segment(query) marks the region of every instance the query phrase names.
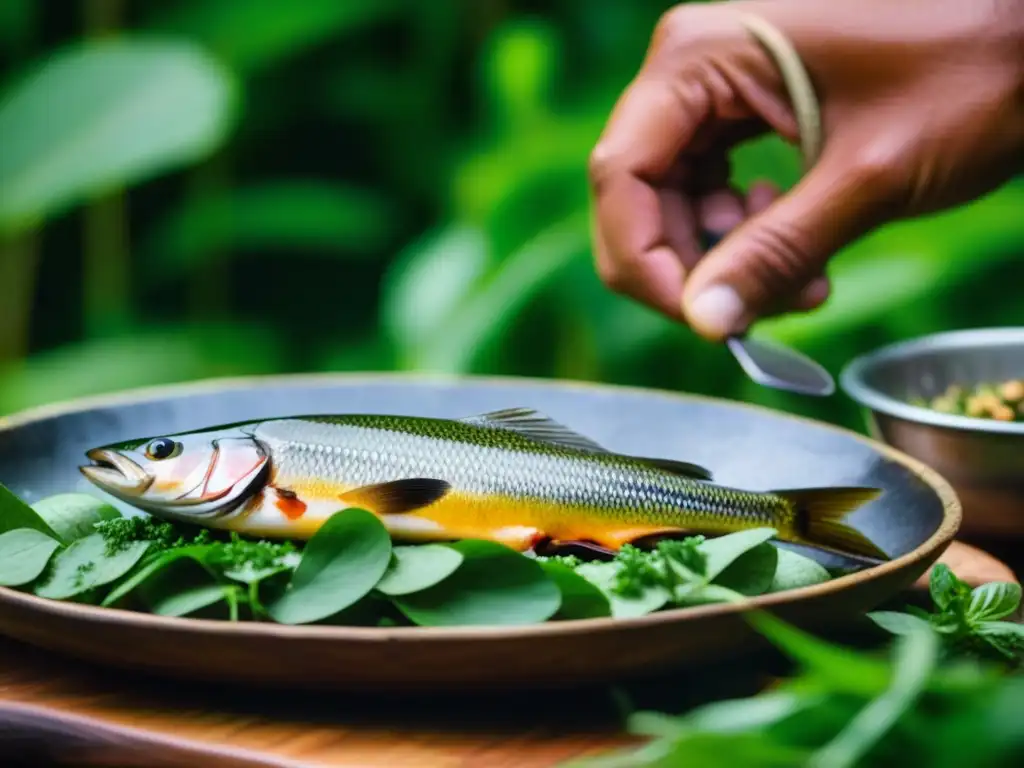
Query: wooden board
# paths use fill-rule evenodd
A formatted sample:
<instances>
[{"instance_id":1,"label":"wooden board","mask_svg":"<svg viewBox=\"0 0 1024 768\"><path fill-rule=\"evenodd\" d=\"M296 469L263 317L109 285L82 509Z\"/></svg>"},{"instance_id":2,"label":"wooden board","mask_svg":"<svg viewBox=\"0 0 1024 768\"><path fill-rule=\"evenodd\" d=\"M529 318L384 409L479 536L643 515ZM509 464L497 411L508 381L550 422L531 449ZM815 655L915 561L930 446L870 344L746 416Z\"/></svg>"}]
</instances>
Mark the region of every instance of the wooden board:
<instances>
[{"instance_id":1,"label":"wooden board","mask_svg":"<svg viewBox=\"0 0 1024 768\"><path fill-rule=\"evenodd\" d=\"M0 765L183 766L196 764L213 768L252 766L434 767L441 768L547 768L577 757L599 753L630 743L621 728L616 701L609 691L539 692L502 697L449 699L349 696L180 685L166 680L137 678L48 654L10 641L0 640ZM636 706L681 710L710 699L753 694L783 670L775 657L748 658L701 674L629 686L628 693ZM942 559L971 584L1013 578L1006 565L973 548L954 543Z\"/></svg>"}]
</instances>

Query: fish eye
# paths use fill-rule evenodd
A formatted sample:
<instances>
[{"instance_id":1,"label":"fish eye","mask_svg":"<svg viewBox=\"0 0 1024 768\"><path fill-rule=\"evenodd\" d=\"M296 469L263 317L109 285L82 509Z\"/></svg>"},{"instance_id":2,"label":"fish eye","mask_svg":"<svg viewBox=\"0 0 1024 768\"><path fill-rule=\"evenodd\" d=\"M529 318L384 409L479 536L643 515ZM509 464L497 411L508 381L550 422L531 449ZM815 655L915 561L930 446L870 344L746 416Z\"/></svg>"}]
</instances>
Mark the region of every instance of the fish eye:
<instances>
[{"instance_id":1,"label":"fish eye","mask_svg":"<svg viewBox=\"0 0 1024 768\"><path fill-rule=\"evenodd\" d=\"M157 438L152 441L146 446L145 455L149 458L155 460L162 460L178 455L181 451L182 447L181 443L175 441L167 438Z\"/></svg>"}]
</instances>

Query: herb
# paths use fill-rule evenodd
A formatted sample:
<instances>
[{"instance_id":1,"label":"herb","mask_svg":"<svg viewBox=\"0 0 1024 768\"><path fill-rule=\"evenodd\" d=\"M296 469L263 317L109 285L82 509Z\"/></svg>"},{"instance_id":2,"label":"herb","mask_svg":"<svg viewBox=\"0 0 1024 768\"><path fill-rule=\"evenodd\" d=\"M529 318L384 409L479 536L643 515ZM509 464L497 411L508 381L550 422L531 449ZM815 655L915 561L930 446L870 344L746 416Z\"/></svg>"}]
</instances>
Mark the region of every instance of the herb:
<instances>
[{"instance_id":1,"label":"herb","mask_svg":"<svg viewBox=\"0 0 1024 768\"><path fill-rule=\"evenodd\" d=\"M941 563L932 568L930 591L935 612L875 612L871 618L897 636L885 653L853 650L814 637L764 612L749 612L748 622L799 666L796 675L753 697L709 703L678 716L648 711L628 713L626 730L649 740L637 748L566 763L563 768L682 768L693 765L721 768L812 766L818 768L898 767L908 763L938 768L959 768L962 764L987 768L1024 764L1024 733L1019 720L1024 703L1024 677L1005 674L1005 666L975 653L973 644L960 642L971 634L985 637L987 624L1000 624L998 632L1021 636L1021 625L1001 620L1020 607L1019 585L995 582L971 589ZM779 549L780 560L790 560L786 550Z\"/></svg>"},{"instance_id":2,"label":"herb","mask_svg":"<svg viewBox=\"0 0 1024 768\"><path fill-rule=\"evenodd\" d=\"M1024 658L1024 625L1002 620L1020 610L1021 588L1019 584L1006 582L992 582L973 589L959 578L942 562L934 566L930 580L930 595L937 610L929 612L910 606L907 613L879 611L867 615L879 626L892 634L903 635L916 631L920 625L929 626L943 638L948 649L955 653L966 653L1019 666Z\"/></svg>"},{"instance_id":3,"label":"herb","mask_svg":"<svg viewBox=\"0 0 1024 768\"><path fill-rule=\"evenodd\" d=\"M700 536L660 541L652 550L626 545L609 561L586 561L575 555L540 556L518 552L495 542L468 540L442 544L392 545L389 534L377 517L359 508L339 511L307 542L267 541L138 514L126 517L101 501L79 494L60 494L30 507L4 489L0 493L0 527L13 525L18 535L0 539L0 559L7 553L9 566L0 565L0 583L54 599L87 599L101 606L179 616L222 609L229 620L273 621L286 624L325 623L367 626L406 625L512 624L608 617L622 618L815 583L828 575L818 564L767 543L776 532L768 527L709 539ZM62 541L58 529L71 541Z\"/></svg>"}]
</instances>

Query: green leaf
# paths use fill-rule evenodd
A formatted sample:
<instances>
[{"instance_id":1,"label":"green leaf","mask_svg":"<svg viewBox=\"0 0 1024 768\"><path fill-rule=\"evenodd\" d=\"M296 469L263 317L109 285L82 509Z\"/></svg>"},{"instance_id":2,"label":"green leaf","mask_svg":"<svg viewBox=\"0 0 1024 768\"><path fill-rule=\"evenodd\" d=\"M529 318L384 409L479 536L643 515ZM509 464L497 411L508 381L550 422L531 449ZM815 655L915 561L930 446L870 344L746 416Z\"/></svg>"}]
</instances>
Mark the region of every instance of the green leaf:
<instances>
[{"instance_id":1,"label":"green leaf","mask_svg":"<svg viewBox=\"0 0 1024 768\"><path fill-rule=\"evenodd\" d=\"M719 573L713 580L714 584L748 596L763 594L770 588L773 582L779 558L778 549L769 542L763 542L742 553Z\"/></svg>"},{"instance_id":2,"label":"green leaf","mask_svg":"<svg viewBox=\"0 0 1024 768\"><path fill-rule=\"evenodd\" d=\"M76 493L65 493L47 497L33 504L32 507L38 515L46 521L64 544L69 544L94 532L96 523L122 517L120 511L110 504L88 494Z\"/></svg>"},{"instance_id":3,"label":"green leaf","mask_svg":"<svg viewBox=\"0 0 1024 768\"><path fill-rule=\"evenodd\" d=\"M442 581L456 571L464 559L462 554L452 547L440 544L425 544L416 546L397 546L393 548L394 560L382 579L376 586L377 590L385 594L395 596L416 592L429 588Z\"/></svg>"},{"instance_id":4,"label":"green leaf","mask_svg":"<svg viewBox=\"0 0 1024 768\"><path fill-rule=\"evenodd\" d=\"M387 269L382 280L381 324L391 338L410 355L415 355L420 346L428 344L437 334L442 332L447 320L472 291L486 271L490 256L485 233L478 228L466 225L452 225L439 231L429 233L404 249ZM405 367L415 367L410 361Z\"/></svg>"},{"instance_id":5,"label":"green leaf","mask_svg":"<svg viewBox=\"0 0 1024 768\"><path fill-rule=\"evenodd\" d=\"M158 4L159 10L146 25L151 29L198 41L237 71L247 75L279 65L285 60L316 45L324 44L341 33L354 32L370 23L394 14L402 6L394 0L307 0L289 5L283 13L280 0L179 0L178 2Z\"/></svg>"},{"instance_id":6,"label":"green leaf","mask_svg":"<svg viewBox=\"0 0 1024 768\"><path fill-rule=\"evenodd\" d=\"M497 265L473 287L459 304L446 314L446 320L431 337L427 338L415 349L407 352L406 366L439 372L462 373L471 370L477 358L504 336L524 308L572 262L587 255L589 243L588 219L584 212L567 217L544 229Z\"/></svg>"},{"instance_id":7,"label":"green leaf","mask_svg":"<svg viewBox=\"0 0 1024 768\"><path fill-rule=\"evenodd\" d=\"M394 598L394 603L411 621L426 626L494 625L516 625L543 622L555 614L561 606L561 592L538 562L496 542L468 539L451 544L464 558L462 565L448 578L428 589Z\"/></svg>"},{"instance_id":8,"label":"green leaf","mask_svg":"<svg viewBox=\"0 0 1024 768\"><path fill-rule=\"evenodd\" d=\"M153 614L172 617L184 616L215 604L225 599L228 591L235 588L217 584L208 585L192 588L185 591L169 595L155 602L152 608Z\"/></svg>"},{"instance_id":9,"label":"green leaf","mask_svg":"<svg viewBox=\"0 0 1024 768\"><path fill-rule=\"evenodd\" d=\"M757 528L744 531L740 531L709 539L701 543L700 548L706 556L706 568L705 573L708 581L717 582L719 577L727 568L744 555L777 535L777 530L773 528Z\"/></svg>"},{"instance_id":10,"label":"green leaf","mask_svg":"<svg viewBox=\"0 0 1024 768\"><path fill-rule=\"evenodd\" d=\"M35 529L26 528L7 531L0 535L0 586L19 586L30 583L42 573L54 552L61 546L59 541Z\"/></svg>"},{"instance_id":11,"label":"green leaf","mask_svg":"<svg viewBox=\"0 0 1024 768\"><path fill-rule=\"evenodd\" d=\"M258 325L207 322L200 325L186 325L155 328L136 327L130 335L105 338L67 345L36 354L0 370L0 412L8 413L56 401L99 394L124 388L136 388L208 378L267 374L283 370L282 348L275 332L261 329Z\"/></svg>"},{"instance_id":12,"label":"green leaf","mask_svg":"<svg viewBox=\"0 0 1024 768\"><path fill-rule=\"evenodd\" d=\"M148 179L208 156L227 136L236 89L228 73L197 46L183 40L147 40L121 36L68 47L47 57L8 92L0 105L0 179L0 230L19 231L103 191ZM60 110L60 119L53 119L56 103Z\"/></svg>"},{"instance_id":13,"label":"green leaf","mask_svg":"<svg viewBox=\"0 0 1024 768\"><path fill-rule=\"evenodd\" d=\"M106 554L106 540L97 533L77 540L56 555L51 562L49 577L36 585L34 591L38 596L51 599L68 599L112 582L123 576L135 566L147 551L150 542L132 542L124 549L112 555Z\"/></svg>"},{"instance_id":14,"label":"green leaf","mask_svg":"<svg viewBox=\"0 0 1024 768\"><path fill-rule=\"evenodd\" d=\"M212 549L212 545L203 545L179 548L160 553L148 561L137 571L110 591L101 603L104 607L113 605L158 573L177 561L187 558L202 562L204 556Z\"/></svg>"},{"instance_id":15,"label":"green leaf","mask_svg":"<svg viewBox=\"0 0 1024 768\"><path fill-rule=\"evenodd\" d=\"M1001 619L1014 613L1019 607L1021 600L1021 587L1018 583L1006 582L991 582L972 589L970 601L967 608L967 617L970 622L992 621Z\"/></svg>"},{"instance_id":16,"label":"green leaf","mask_svg":"<svg viewBox=\"0 0 1024 768\"><path fill-rule=\"evenodd\" d=\"M301 560L284 592L267 605L268 612L275 621L285 624L303 624L323 620L350 606L370 592L383 576L389 565L392 552L391 540L386 528L374 514L361 509L346 509L331 516L317 531L304 547Z\"/></svg>"},{"instance_id":17,"label":"green leaf","mask_svg":"<svg viewBox=\"0 0 1024 768\"><path fill-rule=\"evenodd\" d=\"M830 742L817 752L810 764L819 768L854 768L896 724L903 714L910 710L924 691L938 660L940 648L938 636L927 627L917 627L913 632L898 637L892 664L893 673L891 683L886 691L872 701Z\"/></svg>"},{"instance_id":18,"label":"green leaf","mask_svg":"<svg viewBox=\"0 0 1024 768\"><path fill-rule=\"evenodd\" d=\"M30 506L0 483L0 533L20 529L33 529L59 541L60 537L46 521Z\"/></svg>"},{"instance_id":19,"label":"green leaf","mask_svg":"<svg viewBox=\"0 0 1024 768\"><path fill-rule=\"evenodd\" d=\"M672 596L667 588L659 584L645 587L639 595L622 595L615 591L614 587L616 579L617 565L613 562L587 562L577 567L576 572L600 590L607 598L611 607L611 613L614 618L635 618L659 610L672 600Z\"/></svg>"},{"instance_id":20,"label":"green leaf","mask_svg":"<svg viewBox=\"0 0 1024 768\"><path fill-rule=\"evenodd\" d=\"M910 634L919 631L921 627L931 628L929 622L911 614L892 611L875 611L865 615L881 628L890 633L896 635Z\"/></svg>"},{"instance_id":21,"label":"green leaf","mask_svg":"<svg viewBox=\"0 0 1024 768\"><path fill-rule=\"evenodd\" d=\"M965 586L944 563L939 562L934 565L929 583L930 595L935 606L943 611L950 607L952 601L963 593Z\"/></svg>"},{"instance_id":22,"label":"green leaf","mask_svg":"<svg viewBox=\"0 0 1024 768\"><path fill-rule=\"evenodd\" d=\"M974 628L977 633L985 635L1000 635L1011 636L1024 639L1024 624L1019 624L1014 622L998 621L985 621L978 624Z\"/></svg>"},{"instance_id":23,"label":"green leaf","mask_svg":"<svg viewBox=\"0 0 1024 768\"><path fill-rule=\"evenodd\" d=\"M367 258L387 245L397 229L397 213L390 201L378 193L339 184L296 179L234 189L211 196L202 196L191 199L158 227L147 246L149 271L154 279L176 277L198 266L206 266L215 258L229 256L231 251L287 250L295 256L328 255Z\"/></svg>"},{"instance_id":24,"label":"green leaf","mask_svg":"<svg viewBox=\"0 0 1024 768\"><path fill-rule=\"evenodd\" d=\"M830 574L821 564L810 558L787 549L778 547L778 561L772 583L767 591L771 593L801 588L830 581Z\"/></svg>"},{"instance_id":25,"label":"green leaf","mask_svg":"<svg viewBox=\"0 0 1024 768\"><path fill-rule=\"evenodd\" d=\"M746 620L765 637L807 670L811 672L837 693L849 693L859 696L874 697L886 688L889 682L891 671L885 661L860 654L850 649L827 642L803 631L766 612L756 610L745 614Z\"/></svg>"},{"instance_id":26,"label":"green leaf","mask_svg":"<svg viewBox=\"0 0 1024 768\"><path fill-rule=\"evenodd\" d=\"M561 605L557 614L558 619L585 619L611 616L611 605L607 596L595 585L569 567L557 562L542 560L541 565L561 591Z\"/></svg>"}]
</instances>

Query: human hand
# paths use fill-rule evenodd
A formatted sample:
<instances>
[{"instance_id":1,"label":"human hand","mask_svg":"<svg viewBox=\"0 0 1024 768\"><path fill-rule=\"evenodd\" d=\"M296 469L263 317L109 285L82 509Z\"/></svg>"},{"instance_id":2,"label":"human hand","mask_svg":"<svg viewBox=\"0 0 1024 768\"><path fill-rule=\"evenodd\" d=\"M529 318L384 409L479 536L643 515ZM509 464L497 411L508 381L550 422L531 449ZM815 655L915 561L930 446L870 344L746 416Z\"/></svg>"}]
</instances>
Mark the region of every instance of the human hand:
<instances>
[{"instance_id":1,"label":"human hand","mask_svg":"<svg viewBox=\"0 0 1024 768\"><path fill-rule=\"evenodd\" d=\"M621 96L591 157L590 170L595 211L594 236L596 266L601 279L610 287L688 324L711 341L742 332L757 318L780 312L813 310L828 298L827 262L838 250L886 221L938 211L976 198L1001 185L1024 167L1024 0L864 0L859 3L824 3L813 0L745 0L741 2L680 4L661 18L639 73ZM798 128L777 64L739 22L741 12L759 16L780 29L796 49L813 82L821 108L823 141L818 162L792 190L781 196L768 185L754 185L745 197L730 186L728 151L738 143L771 130L796 143ZM724 238L706 254L699 244L702 230Z\"/></svg>"}]
</instances>

